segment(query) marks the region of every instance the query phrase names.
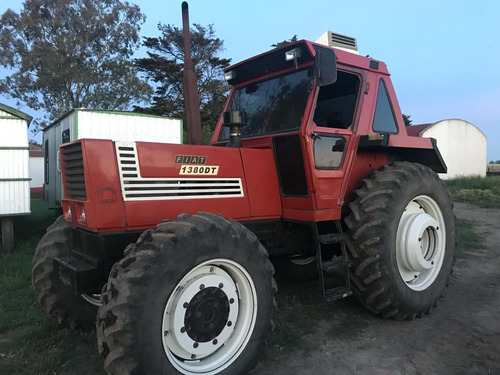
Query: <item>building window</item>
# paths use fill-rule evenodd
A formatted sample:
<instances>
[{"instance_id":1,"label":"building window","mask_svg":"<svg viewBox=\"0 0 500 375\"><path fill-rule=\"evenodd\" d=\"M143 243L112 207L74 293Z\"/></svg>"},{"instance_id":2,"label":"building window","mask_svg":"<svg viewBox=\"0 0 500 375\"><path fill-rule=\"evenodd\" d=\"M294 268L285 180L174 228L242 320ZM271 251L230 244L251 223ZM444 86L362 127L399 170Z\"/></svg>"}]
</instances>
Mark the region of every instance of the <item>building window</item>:
<instances>
[{"instance_id":1,"label":"building window","mask_svg":"<svg viewBox=\"0 0 500 375\"><path fill-rule=\"evenodd\" d=\"M384 80L380 79L378 91L377 95L377 99L374 118L372 126L373 131L380 133L398 133L397 123L394 114L391 103L389 98Z\"/></svg>"}]
</instances>

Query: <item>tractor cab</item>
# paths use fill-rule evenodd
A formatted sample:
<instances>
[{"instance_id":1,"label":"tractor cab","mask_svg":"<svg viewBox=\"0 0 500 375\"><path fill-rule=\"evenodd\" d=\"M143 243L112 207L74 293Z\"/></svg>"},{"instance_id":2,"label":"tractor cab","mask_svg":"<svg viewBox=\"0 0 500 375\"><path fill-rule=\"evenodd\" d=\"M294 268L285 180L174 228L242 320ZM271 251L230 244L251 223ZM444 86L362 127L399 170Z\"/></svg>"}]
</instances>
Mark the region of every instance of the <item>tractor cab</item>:
<instances>
[{"instance_id":1,"label":"tractor cab","mask_svg":"<svg viewBox=\"0 0 500 375\"><path fill-rule=\"evenodd\" d=\"M362 92L366 93L366 73L362 64L373 66L375 61L355 54L306 41L298 41L228 68L225 73L226 79L233 87L226 105L226 113L245 113L245 124L239 124L241 140L236 143L242 147L273 149L278 177L284 218L307 221L336 220L340 218L347 182L344 176L348 175L357 145L353 134L357 129L361 110ZM232 145L230 128L221 119L212 139L212 145ZM382 73L386 73L385 65L376 61ZM393 125L396 134L398 125L394 118ZM376 166L383 164L387 160L383 158ZM344 36L342 40L353 41Z\"/></svg>"},{"instance_id":2,"label":"tractor cab","mask_svg":"<svg viewBox=\"0 0 500 375\"><path fill-rule=\"evenodd\" d=\"M393 160L411 160L416 157L438 172L445 168L435 146L430 139L414 139L409 142L401 113L386 65L382 62L357 54L356 39L328 32L318 41L329 45L304 41L289 44L227 68L225 76L232 89L226 104L225 112L214 133L211 144L255 148L269 148L273 150L281 195L282 217L291 220L310 221L340 220L343 203L352 195L354 188L364 176ZM238 123L236 132L229 130L236 124L223 122L232 113L244 114L245 123Z\"/></svg>"}]
</instances>

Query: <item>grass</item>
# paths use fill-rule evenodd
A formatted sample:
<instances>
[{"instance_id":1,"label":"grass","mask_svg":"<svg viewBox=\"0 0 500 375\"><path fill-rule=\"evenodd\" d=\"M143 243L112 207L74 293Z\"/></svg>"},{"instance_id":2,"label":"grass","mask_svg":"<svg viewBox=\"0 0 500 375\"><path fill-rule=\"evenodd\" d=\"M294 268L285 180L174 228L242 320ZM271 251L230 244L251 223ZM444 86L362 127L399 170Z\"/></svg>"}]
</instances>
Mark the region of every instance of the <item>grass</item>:
<instances>
[{"instance_id":1,"label":"grass","mask_svg":"<svg viewBox=\"0 0 500 375\"><path fill-rule=\"evenodd\" d=\"M308 346L304 336L314 333L318 327L318 323L328 322L327 336L338 339L351 337L357 331L364 327L363 321L355 318L359 315L371 315L353 298L344 299L331 303L325 302L320 290L318 280L314 280L302 282L298 281L280 280L278 274L278 285L279 291L277 297L278 309L274 317L275 329L269 340L266 356L268 358L275 358L281 354L295 350L303 350L306 355L309 350L313 350L317 348Z\"/></svg>"},{"instance_id":2,"label":"grass","mask_svg":"<svg viewBox=\"0 0 500 375\"><path fill-rule=\"evenodd\" d=\"M472 253L476 250L480 249L482 245L482 241L480 236L474 231L473 226L473 222L468 220L460 219L457 218L455 221L456 227L456 248L455 253L457 258L470 258Z\"/></svg>"},{"instance_id":3,"label":"grass","mask_svg":"<svg viewBox=\"0 0 500 375\"><path fill-rule=\"evenodd\" d=\"M31 263L36 245L48 226L55 220L54 212L49 210L49 206L40 200L32 200L32 215L16 218L14 224L16 235L16 250L14 254L0 255L0 374L21 375L48 374L69 375L104 374L102 361L97 352L95 332L83 332L60 328L55 320L47 316L37 303L31 287ZM275 330L270 339L266 354L267 359L275 358L294 349L313 350L303 337L315 332L320 322L328 321L329 326L327 335L336 338L353 336L358 329L361 320L352 315L366 314L363 308L353 299L347 299L331 304L325 303L317 285L317 279L303 283L278 280L279 285L278 302L278 310L274 319ZM457 219L457 258L470 258L470 252L480 248L480 238L473 230L472 222ZM454 180L449 182L458 192L464 186L469 189L469 185L459 185ZM479 190L491 190L490 181L483 182L487 188Z\"/></svg>"},{"instance_id":4,"label":"grass","mask_svg":"<svg viewBox=\"0 0 500 375\"><path fill-rule=\"evenodd\" d=\"M462 177L445 181L446 184L450 192L452 200L462 202L473 204L481 207L496 208L500 208L500 176L483 177L475 176L470 177Z\"/></svg>"},{"instance_id":5,"label":"grass","mask_svg":"<svg viewBox=\"0 0 500 375\"><path fill-rule=\"evenodd\" d=\"M278 280L279 292L277 296L278 309L274 318L275 330L270 340L267 355L273 357L282 352L293 347L295 349L303 336L313 331L315 324L319 321L327 319L332 314L330 306L325 303L319 289L317 280L313 280L305 282L300 282L282 281Z\"/></svg>"},{"instance_id":6,"label":"grass","mask_svg":"<svg viewBox=\"0 0 500 375\"><path fill-rule=\"evenodd\" d=\"M32 207L33 215L14 218L14 226L16 237L16 253L1 256L0 267L0 290L2 291L0 295L0 335L9 330L36 323L40 317L37 313L39 310L35 303L33 294L30 288L31 284L31 261L38 241L53 218L46 204L40 200L32 200Z\"/></svg>"},{"instance_id":7,"label":"grass","mask_svg":"<svg viewBox=\"0 0 500 375\"><path fill-rule=\"evenodd\" d=\"M14 226L16 237L16 253L0 256L0 374L18 375L45 374L103 374L102 363L97 353L95 336L94 332L84 332L61 329L55 320L49 318L36 302L31 286L31 273L32 259L37 243L47 227L55 220L54 211L42 200L32 200L32 212L31 216L15 217Z\"/></svg>"}]
</instances>

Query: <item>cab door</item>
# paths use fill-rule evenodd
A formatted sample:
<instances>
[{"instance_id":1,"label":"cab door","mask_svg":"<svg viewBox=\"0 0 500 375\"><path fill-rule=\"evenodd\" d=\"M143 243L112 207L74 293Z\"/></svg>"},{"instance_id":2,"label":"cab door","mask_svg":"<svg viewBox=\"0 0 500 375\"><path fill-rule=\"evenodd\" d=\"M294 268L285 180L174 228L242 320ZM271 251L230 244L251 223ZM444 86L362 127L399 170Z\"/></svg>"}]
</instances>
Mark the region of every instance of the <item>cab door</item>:
<instances>
[{"instance_id":1,"label":"cab door","mask_svg":"<svg viewBox=\"0 0 500 375\"><path fill-rule=\"evenodd\" d=\"M344 200L344 195L348 172L355 152L353 138L353 131L357 118L357 113L360 106L360 89L362 80L360 74L339 70L336 82L331 85L320 87L312 119L308 129L308 152L312 177L312 190L317 211L326 210L323 216L325 220L340 218L340 210Z\"/></svg>"}]
</instances>

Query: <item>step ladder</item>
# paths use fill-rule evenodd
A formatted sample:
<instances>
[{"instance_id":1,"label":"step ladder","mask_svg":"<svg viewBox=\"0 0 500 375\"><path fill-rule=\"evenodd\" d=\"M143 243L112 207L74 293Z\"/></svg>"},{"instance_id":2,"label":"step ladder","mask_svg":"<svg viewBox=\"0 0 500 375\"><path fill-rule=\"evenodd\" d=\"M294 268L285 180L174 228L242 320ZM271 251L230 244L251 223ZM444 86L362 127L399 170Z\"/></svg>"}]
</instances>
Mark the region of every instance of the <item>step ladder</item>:
<instances>
[{"instance_id":1,"label":"step ladder","mask_svg":"<svg viewBox=\"0 0 500 375\"><path fill-rule=\"evenodd\" d=\"M346 246L352 246L350 239L343 233L336 233L318 234L317 227L316 225L316 245L317 249L316 254L316 259L321 288L324 296L327 302L331 302L343 298L353 295L350 285L349 271L350 263L346 250ZM334 256L328 260L323 260L324 245L339 244L341 252L340 256ZM325 276L339 273L339 271L343 273L344 277L344 282L339 285L331 285L327 286L325 280ZM339 224L337 228L341 228Z\"/></svg>"}]
</instances>

